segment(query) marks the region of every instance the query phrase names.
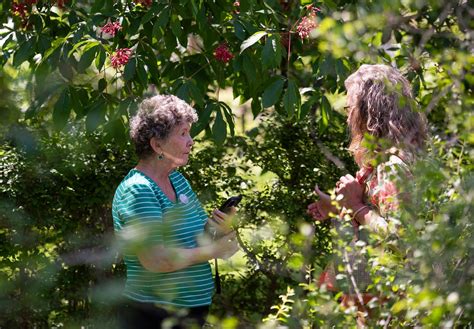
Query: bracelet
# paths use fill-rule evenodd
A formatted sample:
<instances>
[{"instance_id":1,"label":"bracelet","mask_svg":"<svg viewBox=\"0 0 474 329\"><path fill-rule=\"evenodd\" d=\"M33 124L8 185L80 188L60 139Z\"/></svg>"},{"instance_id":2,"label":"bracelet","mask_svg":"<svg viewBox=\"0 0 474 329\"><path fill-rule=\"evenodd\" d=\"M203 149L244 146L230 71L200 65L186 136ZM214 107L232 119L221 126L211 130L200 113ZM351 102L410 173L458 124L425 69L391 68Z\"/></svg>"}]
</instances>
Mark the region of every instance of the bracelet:
<instances>
[{"instance_id":1,"label":"bracelet","mask_svg":"<svg viewBox=\"0 0 474 329\"><path fill-rule=\"evenodd\" d=\"M356 222L360 224L357 220L356 217L362 210L369 208L369 206L368 205L364 205L354 212L352 217Z\"/></svg>"}]
</instances>

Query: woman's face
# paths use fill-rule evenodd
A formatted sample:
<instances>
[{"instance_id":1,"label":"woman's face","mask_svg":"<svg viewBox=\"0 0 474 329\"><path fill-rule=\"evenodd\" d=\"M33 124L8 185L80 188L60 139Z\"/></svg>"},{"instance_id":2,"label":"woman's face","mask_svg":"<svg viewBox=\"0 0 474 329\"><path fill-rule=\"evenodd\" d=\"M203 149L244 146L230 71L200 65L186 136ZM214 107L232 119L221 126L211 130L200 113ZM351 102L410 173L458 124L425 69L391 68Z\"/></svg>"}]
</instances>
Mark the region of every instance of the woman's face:
<instances>
[{"instance_id":1,"label":"woman's face","mask_svg":"<svg viewBox=\"0 0 474 329\"><path fill-rule=\"evenodd\" d=\"M184 122L172 128L171 132L167 139L159 142L160 147L160 151L163 152L164 159L167 161L171 161L171 166L174 168L186 165L189 158L189 154L194 143L190 135L191 124L187 122Z\"/></svg>"}]
</instances>

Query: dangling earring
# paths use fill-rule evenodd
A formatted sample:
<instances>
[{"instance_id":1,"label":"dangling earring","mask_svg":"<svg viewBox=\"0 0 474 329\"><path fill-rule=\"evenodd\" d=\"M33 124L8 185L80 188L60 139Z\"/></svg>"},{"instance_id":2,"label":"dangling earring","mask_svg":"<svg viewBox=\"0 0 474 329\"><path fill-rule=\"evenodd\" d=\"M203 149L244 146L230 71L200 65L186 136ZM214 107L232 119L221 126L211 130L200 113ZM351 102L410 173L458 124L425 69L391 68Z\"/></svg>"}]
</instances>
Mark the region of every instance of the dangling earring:
<instances>
[{"instance_id":1,"label":"dangling earring","mask_svg":"<svg viewBox=\"0 0 474 329\"><path fill-rule=\"evenodd\" d=\"M158 154L157 157L158 160L163 160L164 159L164 155L162 151L161 153Z\"/></svg>"}]
</instances>

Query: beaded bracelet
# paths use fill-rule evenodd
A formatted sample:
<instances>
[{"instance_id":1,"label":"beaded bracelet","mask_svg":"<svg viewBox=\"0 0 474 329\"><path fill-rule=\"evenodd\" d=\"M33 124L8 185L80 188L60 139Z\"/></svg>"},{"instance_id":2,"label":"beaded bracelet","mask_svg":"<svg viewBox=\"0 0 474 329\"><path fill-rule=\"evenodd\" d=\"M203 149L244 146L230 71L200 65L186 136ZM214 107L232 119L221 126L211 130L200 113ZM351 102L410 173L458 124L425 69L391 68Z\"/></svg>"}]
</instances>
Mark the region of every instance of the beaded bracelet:
<instances>
[{"instance_id":1,"label":"beaded bracelet","mask_svg":"<svg viewBox=\"0 0 474 329\"><path fill-rule=\"evenodd\" d=\"M356 222L360 224L358 220L357 222L356 216L363 210L369 208L369 206L368 205L364 205L354 212L352 217Z\"/></svg>"}]
</instances>

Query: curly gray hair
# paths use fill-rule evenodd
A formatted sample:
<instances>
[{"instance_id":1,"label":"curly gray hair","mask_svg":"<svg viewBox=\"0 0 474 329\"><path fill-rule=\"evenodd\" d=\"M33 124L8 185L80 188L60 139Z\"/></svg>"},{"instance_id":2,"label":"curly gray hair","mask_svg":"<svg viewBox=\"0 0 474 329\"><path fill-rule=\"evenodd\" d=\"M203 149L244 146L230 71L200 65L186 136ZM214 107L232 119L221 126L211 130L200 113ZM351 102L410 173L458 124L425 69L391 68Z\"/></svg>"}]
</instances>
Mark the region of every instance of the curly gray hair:
<instances>
[{"instance_id":1,"label":"curly gray hair","mask_svg":"<svg viewBox=\"0 0 474 329\"><path fill-rule=\"evenodd\" d=\"M154 153L149 141L154 137L160 140L166 140L173 128L184 122L193 123L197 121L198 117L194 108L193 108L184 101L173 95L158 95L142 101L137 112L130 120L130 136L135 148L138 157L142 159L148 157Z\"/></svg>"},{"instance_id":2,"label":"curly gray hair","mask_svg":"<svg viewBox=\"0 0 474 329\"><path fill-rule=\"evenodd\" d=\"M366 132L378 139L385 139L409 160L413 154L424 147L427 131L425 115L418 110L412 95L410 83L397 69L386 65L368 65L364 64L354 73L347 78L345 84L347 90L349 113L348 122L351 133L351 141L349 149L353 152L357 163L361 164L366 160L367 150L361 145Z\"/></svg>"}]
</instances>

